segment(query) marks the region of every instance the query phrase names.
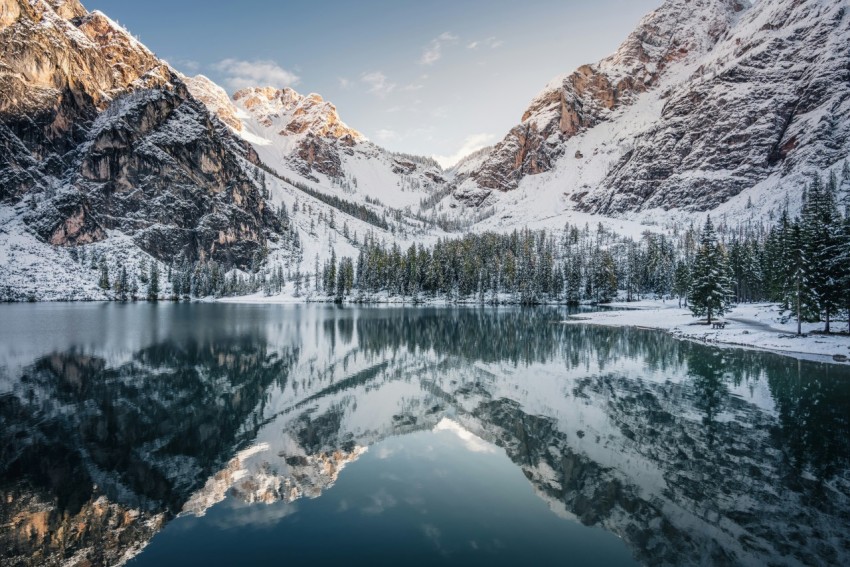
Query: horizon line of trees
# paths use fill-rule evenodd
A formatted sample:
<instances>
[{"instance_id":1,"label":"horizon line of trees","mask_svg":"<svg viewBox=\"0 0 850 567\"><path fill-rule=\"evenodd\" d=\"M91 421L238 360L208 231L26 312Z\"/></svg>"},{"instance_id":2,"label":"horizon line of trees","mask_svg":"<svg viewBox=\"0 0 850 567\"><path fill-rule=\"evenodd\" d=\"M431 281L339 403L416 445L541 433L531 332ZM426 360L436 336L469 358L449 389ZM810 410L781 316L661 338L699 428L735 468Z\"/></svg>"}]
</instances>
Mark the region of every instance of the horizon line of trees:
<instances>
[{"instance_id":1,"label":"horizon line of trees","mask_svg":"<svg viewBox=\"0 0 850 567\"><path fill-rule=\"evenodd\" d=\"M844 315L850 321L850 194L838 195L841 185L850 189L850 169L846 164L840 182L834 173L825 181L816 175L804 189L800 214L792 219L786 206L774 222L715 226L710 217L702 228L691 226L668 235L646 231L637 239L620 236L600 224L594 229L567 224L562 231L521 229L506 233L488 232L441 238L431 248L416 243L403 250L397 243L386 244L370 232L356 246L360 249L357 258L337 258L335 250L322 267L317 261L312 274L268 265L267 251L257 251L249 273L228 272L217 262L177 262L168 267L164 286L158 268L145 264L138 274L127 274L124 268L111 279L104 259L91 255L91 269L100 269L100 287L113 290L116 299L169 296L173 299L247 294L262 291L268 295L282 293L288 281L293 282L296 297L311 291L336 300L368 301L378 295L477 301L484 303L605 303L621 295L627 301L644 298L675 298L709 321L723 315L733 303L764 301L775 302L799 321L824 321L824 332L831 332L833 320ZM288 248L300 250L297 234L284 205L278 212Z\"/></svg>"}]
</instances>

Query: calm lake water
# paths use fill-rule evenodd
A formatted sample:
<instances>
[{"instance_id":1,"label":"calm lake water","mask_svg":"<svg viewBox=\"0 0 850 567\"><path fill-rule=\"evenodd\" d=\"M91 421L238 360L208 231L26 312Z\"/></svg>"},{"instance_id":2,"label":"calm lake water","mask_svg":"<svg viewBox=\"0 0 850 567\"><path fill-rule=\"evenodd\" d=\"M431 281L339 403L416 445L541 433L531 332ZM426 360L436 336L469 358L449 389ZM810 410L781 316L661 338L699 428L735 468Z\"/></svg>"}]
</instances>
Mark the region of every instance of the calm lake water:
<instances>
[{"instance_id":1,"label":"calm lake water","mask_svg":"<svg viewBox=\"0 0 850 567\"><path fill-rule=\"evenodd\" d=\"M660 332L560 324L567 312L558 309L356 308L206 304L0 304L0 565L42 565L68 562L135 565L525 565L850 564L850 368L810 362L753 351L715 348L676 340Z\"/></svg>"}]
</instances>

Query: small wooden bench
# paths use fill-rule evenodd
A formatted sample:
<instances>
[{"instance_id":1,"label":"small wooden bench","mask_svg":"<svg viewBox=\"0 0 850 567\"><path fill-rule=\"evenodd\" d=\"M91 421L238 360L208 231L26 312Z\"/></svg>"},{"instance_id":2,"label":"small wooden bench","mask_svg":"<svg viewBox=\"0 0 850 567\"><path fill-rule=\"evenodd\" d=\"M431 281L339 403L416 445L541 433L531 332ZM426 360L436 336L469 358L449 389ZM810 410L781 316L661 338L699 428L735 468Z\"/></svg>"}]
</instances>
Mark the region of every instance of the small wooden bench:
<instances>
[{"instance_id":1,"label":"small wooden bench","mask_svg":"<svg viewBox=\"0 0 850 567\"><path fill-rule=\"evenodd\" d=\"M725 329L725 327L727 323L725 322L713 322L712 325L712 329Z\"/></svg>"}]
</instances>

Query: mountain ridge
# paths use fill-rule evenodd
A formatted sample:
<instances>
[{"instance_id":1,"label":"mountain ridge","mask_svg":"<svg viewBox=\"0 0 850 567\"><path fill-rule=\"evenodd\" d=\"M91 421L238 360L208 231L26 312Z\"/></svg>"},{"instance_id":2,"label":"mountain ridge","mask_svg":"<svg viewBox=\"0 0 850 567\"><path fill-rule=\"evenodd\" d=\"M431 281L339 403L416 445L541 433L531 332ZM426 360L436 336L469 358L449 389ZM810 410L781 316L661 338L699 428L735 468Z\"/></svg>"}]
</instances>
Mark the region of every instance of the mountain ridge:
<instances>
[{"instance_id":1,"label":"mountain ridge","mask_svg":"<svg viewBox=\"0 0 850 567\"><path fill-rule=\"evenodd\" d=\"M786 197L764 184L793 186L792 206L798 205L800 175L835 167L850 154L850 95L847 88L847 55L839 48L850 36L845 0L814 0L807 2L767 0L753 4L736 0L666 1L660 8L647 15L613 55L551 82L531 103L520 121L495 147L489 158L454 191L455 198L473 207L500 201L498 197L522 186L533 192L566 192L559 208L614 216L657 209L701 212L715 209L748 192L767 208L774 207ZM551 174L547 180L534 180L541 174Z\"/></svg>"}]
</instances>

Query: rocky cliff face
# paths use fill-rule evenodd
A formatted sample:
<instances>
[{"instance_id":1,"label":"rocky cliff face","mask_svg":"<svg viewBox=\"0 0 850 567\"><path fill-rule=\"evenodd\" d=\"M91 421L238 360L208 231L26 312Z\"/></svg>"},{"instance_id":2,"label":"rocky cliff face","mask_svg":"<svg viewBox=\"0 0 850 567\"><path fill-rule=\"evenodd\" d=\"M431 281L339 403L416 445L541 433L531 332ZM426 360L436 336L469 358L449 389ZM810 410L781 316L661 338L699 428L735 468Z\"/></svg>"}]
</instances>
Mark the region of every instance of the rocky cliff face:
<instances>
[{"instance_id":1,"label":"rocky cliff face","mask_svg":"<svg viewBox=\"0 0 850 567\"><path fill-rule=\"evenodd\" d=\"M778 183L796 173L831 166L850 154L850 88L848 80L850 56L843 47L850 38L850 17L846 0L764 0L751 5L745 0L670 0L647 16L612 56L557 79L533 100L520 122L494 149L469 182L461 185L455 196L472 204L485 200L492 191L513 191L524 179L555 169L561 174L532 184L536 190L568 191L576 208L596 213L613 214L656 208L702 211L712 209L744 190L773 178ZM554 180L568 178L569 187Z\"/></svg>"},{"instance_id":2,"label":"rocky cliff face","mask_svg":"<svg viewBox=\"0 0 850 567\"><path fill-rule=\"evenodd\" d=\"M773 175L778 181L797 172L824 170L850 155L850 53L844 48L850 40L850 5L845 0L793 2L786 0L760 1L742 15L736 25L721 37L710 53L683 83L669 93L656 127L637 135L633 150L627 152L608 175L600 189L585 200L582 208L607 213L646 207L710 209Z\"/></svg>"},{"instance_id":3,"label":"rocky cliff face","mask_svg":"<svg viewBox=\"0 0 850 567\"><path fill-rule=\"evenodd\" d=\"M102 240L114 229L129 236L143 250L164 261L183 256L188 260L215 259L229 266L248 266L252 255L279 226L244 167L258 158L251 148L230 134L189 92L178 75L118 25L99 12L88 13L76 0L60 1L1 0L0 7L0 156L0 201L10 205L26 200L30 208L21 212L26 222L43 240L53 245L68 246Z\"/></svg>"}]
</instances>

